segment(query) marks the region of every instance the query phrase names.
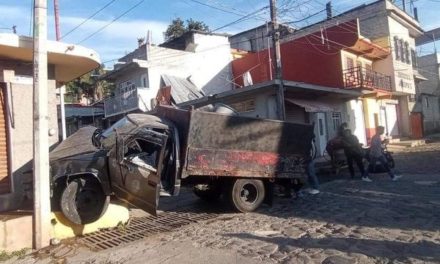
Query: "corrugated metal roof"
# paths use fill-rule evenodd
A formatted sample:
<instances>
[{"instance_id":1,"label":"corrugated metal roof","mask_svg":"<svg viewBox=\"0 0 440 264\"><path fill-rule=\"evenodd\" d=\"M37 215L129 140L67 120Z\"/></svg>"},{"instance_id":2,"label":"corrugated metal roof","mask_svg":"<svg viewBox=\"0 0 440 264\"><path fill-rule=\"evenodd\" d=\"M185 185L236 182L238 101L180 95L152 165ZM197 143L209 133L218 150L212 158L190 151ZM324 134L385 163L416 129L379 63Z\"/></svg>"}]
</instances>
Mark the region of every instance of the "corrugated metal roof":
<instances>
[{"instance_id":1,"label":"corrugated metal roof","mask_svg":"<svg viewBox=\"0 0 440 264\"><path fill-rule=\"evenodd\" d=\"M186 79L174 76L166 75L161 76L164 86L171 86L171 97L173 101L177 104L196 99L203 97L204 95L193 83Z\"/></svg>"}]
</instances>

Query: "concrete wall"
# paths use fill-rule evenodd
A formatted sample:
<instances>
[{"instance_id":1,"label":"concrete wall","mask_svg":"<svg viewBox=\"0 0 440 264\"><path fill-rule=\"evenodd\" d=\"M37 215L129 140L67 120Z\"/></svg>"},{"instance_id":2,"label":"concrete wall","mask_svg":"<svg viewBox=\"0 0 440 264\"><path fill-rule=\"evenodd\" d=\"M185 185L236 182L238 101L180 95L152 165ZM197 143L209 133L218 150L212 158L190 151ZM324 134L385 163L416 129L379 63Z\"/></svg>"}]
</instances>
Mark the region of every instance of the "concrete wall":
<instances>
[{"instance_id":1,"label":"concrete wall","mask_svg":"<svg viewBox=\"0 0 440 264\"><path fill-rule=\"evenodd\" d=\"M266 24L237 34L230 37L229 36L229 40L231 44L231 48L242 50L255 52L260 51L266 49L272 45L272 39L270 34L271 30L271 24ZM280 35L280 39L288 35L294 31L292 27L280 24L279 27Z\"/></svg>"},{"instance_id":2,"label":"concrete wall","mask_svg":"<svg viewBox=\"0 0 440 264\"><path fill-rule=\"evenodd\" d=\"M422 106L423 120L423 125L424 133L428 134L433 133L440 132L440 100L438 96L421 95L419 98L420 102Z\"/></svg>"},{"instance_id":3,"label":"concrete wall","mask_svg":"<svg viewBox=\"0 0 440 264\"><path fill-rule=\"evenodd\" d=\"M12 174L12 194L0 195L0 211L12 210L18 208L24 202L29 201L32 197L32 174L31 170L32 166L31 162L33 157L33 89L31 76L21 76L17 78L11 73L8 79L5 79L9 87L8 110L11 114L10 131L9 129L12 146L11 145L12 153L11 158L12 166L11 170ZM49 113L49 129L54 128L55 134L49 137L49 144L52 146L58 142L57 102L56 95L56 86L54 80L48 80L48 87Z\"/></svg>"},{"instance_id":4,"label":"concrete wall","mask_svg":"<svg viewBox=\"0 0 440 264\"><path fill-rule=\"evenodd\" d=\"M423 113L423 118L424 132L427 134L440 131L440 63L440 54L431 54L417 58L418 59L419 72L429 80L420 82L418 85L417 98L417 109Z\"/></svg>"},{"instance_id":5,"label":"concrete wall","mask_svg":"<svg viewBox=\"0 0 440 264\"><path fill-rule=\"evenodd\" d=\"M418 58L418 65L419 71L422 75L428 79L428 80L420 82L418 86L418 94L423 94L421 93L440 95L440 54L434 53L436 54L431 54L419 57Z\"/></svg>"}]
</instances>

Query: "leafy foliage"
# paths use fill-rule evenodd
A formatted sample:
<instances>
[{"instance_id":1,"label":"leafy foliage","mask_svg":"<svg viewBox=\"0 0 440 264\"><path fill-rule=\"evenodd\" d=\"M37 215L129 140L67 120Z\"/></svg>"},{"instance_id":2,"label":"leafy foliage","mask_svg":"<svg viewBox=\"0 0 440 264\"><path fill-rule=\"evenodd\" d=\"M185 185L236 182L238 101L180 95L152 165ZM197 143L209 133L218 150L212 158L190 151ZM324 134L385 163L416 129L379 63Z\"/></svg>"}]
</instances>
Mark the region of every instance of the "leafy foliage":
<instances>
[{"instance_id":1,"label":"leafy foliage","mask_svg":"<svg viewBox=\"0 0 440 264\"><path fill-rule=\"evenodd\" d=\"M84 96L86 98L91 102L95 102L100 100L109 95L113 92L114 88L113 84L99 78L101 75L105 74L104 65L101 65L101 67L82 76L66 84L66 95L70 95L70 100L66 98L66 102L75 103L80 102Z\"/></svg>"},{"instance_id":2,"label":"leafy foliage","mask_svg":"<svg viewBox=\"0 0 440 264\"><path fill-rule=\"evenodd\" d=\"M185 23L181 18L177 18L173 20L172 20L171 24L168 27L165 33L165 39L168 40L179 37L185 33L193 30L207 32L209 31L209 27L203 22L194 20L191 18L187 20L186 21L186 25Z\"/></svg>"}]
</instances>

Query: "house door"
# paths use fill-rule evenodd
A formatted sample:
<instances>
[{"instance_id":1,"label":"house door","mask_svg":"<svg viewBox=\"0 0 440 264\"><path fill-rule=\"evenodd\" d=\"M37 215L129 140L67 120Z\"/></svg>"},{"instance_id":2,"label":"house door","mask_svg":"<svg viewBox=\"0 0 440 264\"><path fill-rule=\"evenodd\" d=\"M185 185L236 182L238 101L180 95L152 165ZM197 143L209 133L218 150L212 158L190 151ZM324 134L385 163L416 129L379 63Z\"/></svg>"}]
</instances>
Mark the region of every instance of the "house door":
<instances>
[{"instance_id":1,"label":"house door","mask_svg":"<svg viewBox=\"0 0 440 264\"><path fill-rule=\"evenodd\" d=\"M327 142L327 134L326 123L325 114L323 113L316 113L315 116L316 116L315 129L315 142L317 149L317 154L318 156L322 156L326 146Z\"/></svg>"},{"instance_id":2,"label":"house door","mask_svg":"<svg viewBox=\"0 0 440 264\"><path fill-rule=\"evenodd\" d=\"M365 121L363 107L363 102L360 100L353 100L350 102L353 113L353 117L354 121L352 124L353 126L353 134L357 136L360 142L361 143L365 145L367 144L366 138Z\"/></svg>"},{"instance_id":3,"label":"house door","mask_svg":"<svg viewBox=\"0 0 440 264\"><path fill-rule=\"evenodd\" d=\"M11 191L10 186L9 168L8 145L7 121L6 100L6 94L5 92L6 88L5 83L0 83L0 194L8 193Z\"/></svg>"},{"instance_id":4,"label":"house door","mask_svg":"<svg viewBox=\"0 0 440 264\"><path fill-rule=\"evenodd\" d=\"M398 122L397 115L397 106L393 104L386 104L385 108L386 110L386 130L389 136L398 136L399 134Z\"/></svg>"}]
</instances>

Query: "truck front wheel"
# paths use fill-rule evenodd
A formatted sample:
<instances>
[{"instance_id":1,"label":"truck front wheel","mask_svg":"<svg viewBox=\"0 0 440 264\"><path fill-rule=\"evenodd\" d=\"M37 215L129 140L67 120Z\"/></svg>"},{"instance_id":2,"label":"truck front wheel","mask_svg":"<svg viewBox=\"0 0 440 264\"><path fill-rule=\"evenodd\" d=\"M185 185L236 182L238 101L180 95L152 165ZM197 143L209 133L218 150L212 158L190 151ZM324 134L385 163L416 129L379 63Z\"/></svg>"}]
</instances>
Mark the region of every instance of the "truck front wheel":
<instances>
[{"instance_id":1,"label":"truck front wheel","mask_svg":"<svg viewBox=\"0 0 440 264\"><path fill-rule=\"evenodd\" d=\"M105 212L109 204L110 198L104 194L101 186L97 180L89 178L88 179L82 178L76 178L69 182L61 194L60 206L65 217L73 223L81 225L91 223L99 219Z\"/></svg>"},{"instance_id":2,"label":"truck front wheel","mask_svg":"<svg viewBox=\"0 0 440 264\"><path fill-rule=\"evenodd\" d=\"M232 184L229 190L228 196L231 204L237 211L244 212L251 212L257 209L261 204L264 200L265 196L265 188L264 184L262 180L252 179L235 179Z\"/></svg>"}]
</instances>

